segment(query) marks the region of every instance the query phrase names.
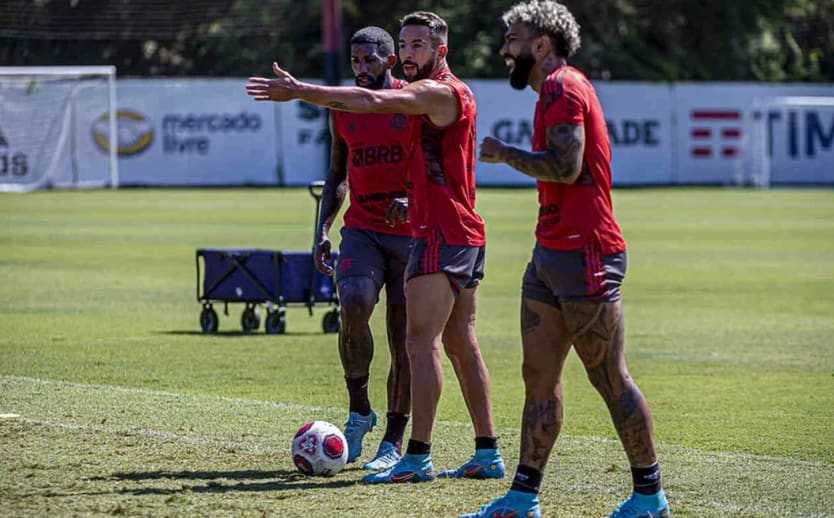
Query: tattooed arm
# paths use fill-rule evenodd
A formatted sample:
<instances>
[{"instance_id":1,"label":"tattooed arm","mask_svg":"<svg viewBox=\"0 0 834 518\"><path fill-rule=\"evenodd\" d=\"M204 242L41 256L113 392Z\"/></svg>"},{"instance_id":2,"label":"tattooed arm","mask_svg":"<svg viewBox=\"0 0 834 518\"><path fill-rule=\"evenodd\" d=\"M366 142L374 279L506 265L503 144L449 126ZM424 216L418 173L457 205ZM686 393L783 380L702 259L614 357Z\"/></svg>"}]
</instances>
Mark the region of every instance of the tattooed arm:
<instances>
[{"instance_id":1,"label":"tattooed arm","mask_svg":"<svg viewBox=\"0 0 834 518\"><path fill-rule=\"evenodd\" d=\"M543 151L528 151L507 145L492 137L485 137L480 146L480 161L488 163L504 162L524 174L540 180L570 184L574 183L581 173L585 142L584 126L579 125L561 124L547 127L546 131L547 143L547 149Z\"/></svg>"}]
</instances>

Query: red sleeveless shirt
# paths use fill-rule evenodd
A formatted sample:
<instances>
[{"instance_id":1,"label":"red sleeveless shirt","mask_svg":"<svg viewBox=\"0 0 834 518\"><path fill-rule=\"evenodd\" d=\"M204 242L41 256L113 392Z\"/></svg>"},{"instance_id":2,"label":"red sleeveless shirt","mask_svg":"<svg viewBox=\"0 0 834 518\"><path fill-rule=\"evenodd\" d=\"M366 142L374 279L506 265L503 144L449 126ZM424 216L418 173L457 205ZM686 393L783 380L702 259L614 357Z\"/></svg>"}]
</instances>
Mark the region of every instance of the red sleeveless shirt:
<instances>
[{"instance_id":1,"label":"red sleeveless shirt","mask_svg":"<svg viewBox=\"0 0 834 518\"><path fill-rule=\"evenodd\" d=\"M475 181L476 121L477 110L474 96L466 84L453 75L448 68L443 68L431 78L451 88L459 103L460 114L457 120L447 127L439 128L432 124L426 116L411 117L413 146L415 150L409 164L409 214L413 237L428 237L440 233L447 244L462 246L484 246L486 242L484 223L480 215L475 212Z\"/></svg>"},{"instance_id":2,"label":"red sleeveless shirt","mask_svg":"<svg viewBox=\"0 0 834 518\"><path fill-rule=\"evenodd\" d=\"M363 114L338 111L332 112L336 134L345 142L348 149L347 166L350 204L344 215L344 227L359 228L387 234L411 235L409 223L401 223L391 228L385 221L387 209L393 199L407 197L407 167L411 141L408 117L401 114ZM394 78L393 88L402 88L408 83Z\"/></svg>"}]
</instances>

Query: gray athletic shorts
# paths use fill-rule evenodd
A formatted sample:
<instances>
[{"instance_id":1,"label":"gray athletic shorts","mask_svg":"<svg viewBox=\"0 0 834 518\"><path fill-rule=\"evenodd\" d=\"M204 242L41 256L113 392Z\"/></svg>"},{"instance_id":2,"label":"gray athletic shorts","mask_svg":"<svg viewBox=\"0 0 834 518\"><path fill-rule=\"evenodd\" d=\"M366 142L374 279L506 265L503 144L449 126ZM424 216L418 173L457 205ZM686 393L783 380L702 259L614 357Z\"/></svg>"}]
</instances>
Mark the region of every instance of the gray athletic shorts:
<instances>
[{"instance_id":1,"label":"gray athletic shorts","mask_svg":"<svg viewBox=\"0 0 834 518\"><path fill-rule=\"evenodd\" d=\"M349 277L360 276L372 279L378 289L385 285L386 289L387 303L405 303L404 280L403 276L409 257L410 237L387 234L356 228L347 228L343 227L341 231L340 255L336 268L336 278L337 282Z\"/></svg>"},{"instance_id":2,"label":"gray athletic shorts","mask_svg":"<svg viewBox=\"0 0 834 518\"><path fill-rule=\"evenodd\" d=\"M603 256L597 252L598 248L594 246L584 249L568 251L548 249L536 244L522 280L522 298L528 298L558 307L560 301L579 301L612 302L620 299L620 287L625 276L627 264L626 251Z\"/></svg>"},{"instance_id":3,"label":"gray athletic shorts","mask_svg":"<svg viewBox=\"0 0 834 518\"><path fill-rule=\"evenodd\" d=\"M473 288L479 285L484 276L485 252L485 247L447 245L441 236L439 239L433 239L417 238L413 239L406 272L406 280L422 275L441 272L445 273L456 295L463 289Z\"/></svg>"}]
</instances>

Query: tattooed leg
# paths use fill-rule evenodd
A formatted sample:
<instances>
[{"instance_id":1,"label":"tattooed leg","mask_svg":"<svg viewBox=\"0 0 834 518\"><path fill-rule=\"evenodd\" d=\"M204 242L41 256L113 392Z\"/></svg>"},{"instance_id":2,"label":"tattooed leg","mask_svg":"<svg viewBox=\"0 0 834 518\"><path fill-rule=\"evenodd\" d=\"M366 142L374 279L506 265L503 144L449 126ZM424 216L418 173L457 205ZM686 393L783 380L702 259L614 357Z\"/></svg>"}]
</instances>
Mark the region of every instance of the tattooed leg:
<instances>
[{"instance_id":1,"label":"tattooed leg","mask_svg":"<svg viewBox=\"0 0 834 518\"><path fill-rule=\"evenodd\" d=\"M574 346L585 367L589 379L605 401L625 451L632 466L648 466L657 461L653 437L651 412L644 397L628 372L624 356L624 324L621 301L604 303L582 302L563 302L563 313L568 329L575 330Z\"/></svg>"},{"instance_id":2,"label":"tattooed leg","mask_svg":"<svg viewBox=\"0 0 834 518\"><path fill-rule=\"evenodd\" d=\"M560 431L563 417L561 374L567 354L570 349L567 330L560 311L557 307L526 298L522 298L521 319L523 354L522 372L525 385L525 400L522 418L520 453L520 464L544 471L548 458Z\"/></svg>"}]
</instances>

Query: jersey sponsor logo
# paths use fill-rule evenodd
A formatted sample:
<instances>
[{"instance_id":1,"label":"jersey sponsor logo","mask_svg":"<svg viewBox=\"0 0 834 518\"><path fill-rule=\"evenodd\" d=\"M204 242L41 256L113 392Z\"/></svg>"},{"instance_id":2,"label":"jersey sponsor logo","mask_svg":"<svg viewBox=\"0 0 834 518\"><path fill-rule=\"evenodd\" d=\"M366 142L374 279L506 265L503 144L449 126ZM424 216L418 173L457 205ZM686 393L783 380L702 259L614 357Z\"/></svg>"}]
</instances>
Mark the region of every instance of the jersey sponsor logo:
<instances>
[{"instance_id":1,"label":"jersey sponsor logo","mask_svg":"<svg viewBox=\"0 0 834 518\"><path fill-rule=\"evenodd\" d=\"M560 207L556 204L551 204L549 205L541 206L539 210L538 221L539 219L539 224L546 225L557 224L560 220Z\"/></svg>"},{"instance_id":2,"label":"jersey sponsor logo","mask_svg":"<svg viewBox=\"0 0 834 518\"><path fill-rule=\"evenodd\" d=\"M393 199L406 197L407 193L404 191L390 191L386 192L378 192L360 195L357 197L358 201L362 204L384 201L393 200Z\"/></svg>"},{"instance_id":3,"label":"jersey sponsor logo","mask_svg":"<svg viewBox=\"0 0 834 518\"><path fill-rule=\"evenodd\" d=\"M383 164L398 164L402 162L403 156L403 147L397 143L392 145L368 146L359 147L351 149L351 162L354 167L365 167Z\"/></svg>"},{"instance_id":4,"label":"jersey sponsor logo","mask_svg":"<svg viewBox=\"0 0 834 518\"><path fill-rule=\"evenodd\" d=\"M391 118L390 124L391 128L397 131L404 131L406 128L406 122L407 120L405 115L401 114L393 114Z\"/></svg>"}]
</instances>

